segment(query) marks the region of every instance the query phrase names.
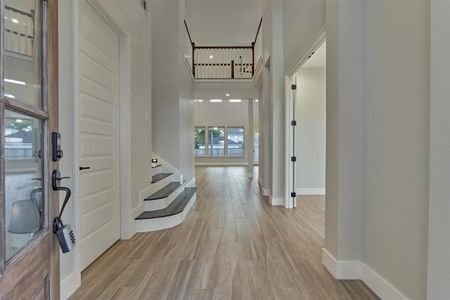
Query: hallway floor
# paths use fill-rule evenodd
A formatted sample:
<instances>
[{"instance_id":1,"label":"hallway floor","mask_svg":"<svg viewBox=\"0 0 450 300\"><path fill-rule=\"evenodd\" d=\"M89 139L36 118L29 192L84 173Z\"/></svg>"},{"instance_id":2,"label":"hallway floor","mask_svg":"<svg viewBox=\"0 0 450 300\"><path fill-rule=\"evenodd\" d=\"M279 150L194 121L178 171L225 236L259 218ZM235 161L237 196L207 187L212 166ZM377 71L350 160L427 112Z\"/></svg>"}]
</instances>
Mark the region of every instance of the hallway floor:
<instances>
[{"instance_id":1,"label":"hallway floor","mask_svg":"<svg viewBox=\"0 0 450 300\"><path fill-rule=\"evenodd\" d=\"M203 167L197 169L197 202L183 224L171 229L155 232L135 235L131 240L118 242L82 273L82 285L71 299L259 299L378 299L361 281L336 281L321 264L321 251L324 240L324 197L310 196L299 199L298 208L293 210L270 206L260 195L256 179L251 180L246 177L246 167Z\"/></svg>"}]
</instances>

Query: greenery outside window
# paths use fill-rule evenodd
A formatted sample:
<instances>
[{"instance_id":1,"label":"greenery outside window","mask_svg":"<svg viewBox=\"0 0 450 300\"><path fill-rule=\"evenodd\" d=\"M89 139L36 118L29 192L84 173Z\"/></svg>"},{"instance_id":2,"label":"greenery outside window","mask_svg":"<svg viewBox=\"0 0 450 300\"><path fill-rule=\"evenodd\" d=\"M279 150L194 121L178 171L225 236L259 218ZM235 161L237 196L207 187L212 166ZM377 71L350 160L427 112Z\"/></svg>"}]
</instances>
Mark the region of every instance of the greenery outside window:
<instances>
[{"instance_id":1,"label":"greenery outside window","mask_svg":"<svg viewBox=\"0 0 450 300\"><path fill-rule=\"evenodd\" d=\"M208 156L215 157L221 157L225 156L225 127L208 127Z\"/></svg>"},{"instance_id":2,"label":"greenery outside window","mask_svg":"<svg viewBox=\"0 0 450 300\"><path fill-rule=\"evenodd\" d=\"M195 127L194 130L194 156L205 156L206 154L206 127Z\"/></svg>"}]
</instances>

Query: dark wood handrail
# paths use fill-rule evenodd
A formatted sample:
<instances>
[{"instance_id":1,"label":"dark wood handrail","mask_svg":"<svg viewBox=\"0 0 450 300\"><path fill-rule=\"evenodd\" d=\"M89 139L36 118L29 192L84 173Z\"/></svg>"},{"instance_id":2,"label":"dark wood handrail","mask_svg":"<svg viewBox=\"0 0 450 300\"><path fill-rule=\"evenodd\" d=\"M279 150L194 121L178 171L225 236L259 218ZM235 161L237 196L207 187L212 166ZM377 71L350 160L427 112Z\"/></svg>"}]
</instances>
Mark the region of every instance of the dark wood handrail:
<instances>
[{"instance_id":1,"label":"dark wood handrail","mask_svg":"<svg viewBox=\"0 0 450 300\"><path fill-rule=\"evenodd\" d=\"M191 45L195 45L195 44L192 39L188 26L187 22L188 21L184 20L184 24L189 38Z\"/></svg>"},{"instance_id":2,"label":"dark wood handrail","mask_svg":"<svg viewBox=\"0 0 450 300\"><path fill-rule=\"evenodd\" d=\"M258 27L254 41L252 44L254 46L256 43L261 29L263 18L261 17Z\"/></svg>"}]
</instances>

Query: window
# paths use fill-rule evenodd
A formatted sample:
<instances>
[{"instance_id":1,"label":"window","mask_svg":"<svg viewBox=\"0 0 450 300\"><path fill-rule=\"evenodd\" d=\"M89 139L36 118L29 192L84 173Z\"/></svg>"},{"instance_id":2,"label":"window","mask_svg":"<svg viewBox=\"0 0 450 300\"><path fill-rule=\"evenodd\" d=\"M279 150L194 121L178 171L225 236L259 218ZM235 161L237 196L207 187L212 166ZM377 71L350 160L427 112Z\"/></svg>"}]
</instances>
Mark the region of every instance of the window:
<instances>
[{"instance_id":1,"label":"window","mask_svg":"<svg viewBox=\"0 0 450 300\"><path fill-rule=\"evenodd\" d=\"M5 158L12 160L16 160L33 159L33 120L27 118L23 118L23 116L9 111L9 117L5 117Z\"/></svg>"},{"instance_id":2,"label":"window","mask_svg":"<svg viewBox=\"0 0 450 300\"><path fill-rule=\"evenodd\" d=\"M194 129L194 157L244 157L245 153L245 131L243 126L223 127L225 126L196 126Z\"/></svg>"},{"instance_id":3,"label":"window","mask_svg":"<svg viewBox=\"0 0 450 300\"><path fill-rule=\"evenodd\" d=\"M224 147L225 149L225 128L223 127L208 127L208 156L216 157L219 156L224 156L225 154Z\"/></svg>"},{"instance_id":4,"label":"window","mask_svg":"<svg viewBox=\"0 0 450 300\"><path fill-rule=\"evenodd\" d=\"M244 156L244 128L242 127L228 127L227 130L227 156L234 157L240 157Z\"/></svg>"},{"instance_id":5,"label":"window","mask_svg":"<svg viewBox=\"0 0 450 300\"><path fill-rule=\"evenodd\" d=\"M206 154L206 128L204 127L195 127L194 130L194 155L197 156L205 156Z\"/></svg>"}]
</instances>

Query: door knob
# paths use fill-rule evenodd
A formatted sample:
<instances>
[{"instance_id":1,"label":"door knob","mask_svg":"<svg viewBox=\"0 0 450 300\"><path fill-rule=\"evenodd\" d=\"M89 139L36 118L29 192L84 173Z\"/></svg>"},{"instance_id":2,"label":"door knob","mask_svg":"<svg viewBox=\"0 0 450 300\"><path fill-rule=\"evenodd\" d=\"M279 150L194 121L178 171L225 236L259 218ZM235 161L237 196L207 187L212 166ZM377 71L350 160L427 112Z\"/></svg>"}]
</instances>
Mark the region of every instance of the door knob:
<instances>
[{"instance_id":1,"label":"door knob","mask_svg":"<svg viewBox=\"0 0 450 300\"><path fill-rule=\"evenodd\" d=\"M80 171L85 170L87 170L91 168L89 167L79 167L79 169Z\"/></svg>"}]
</instances>

